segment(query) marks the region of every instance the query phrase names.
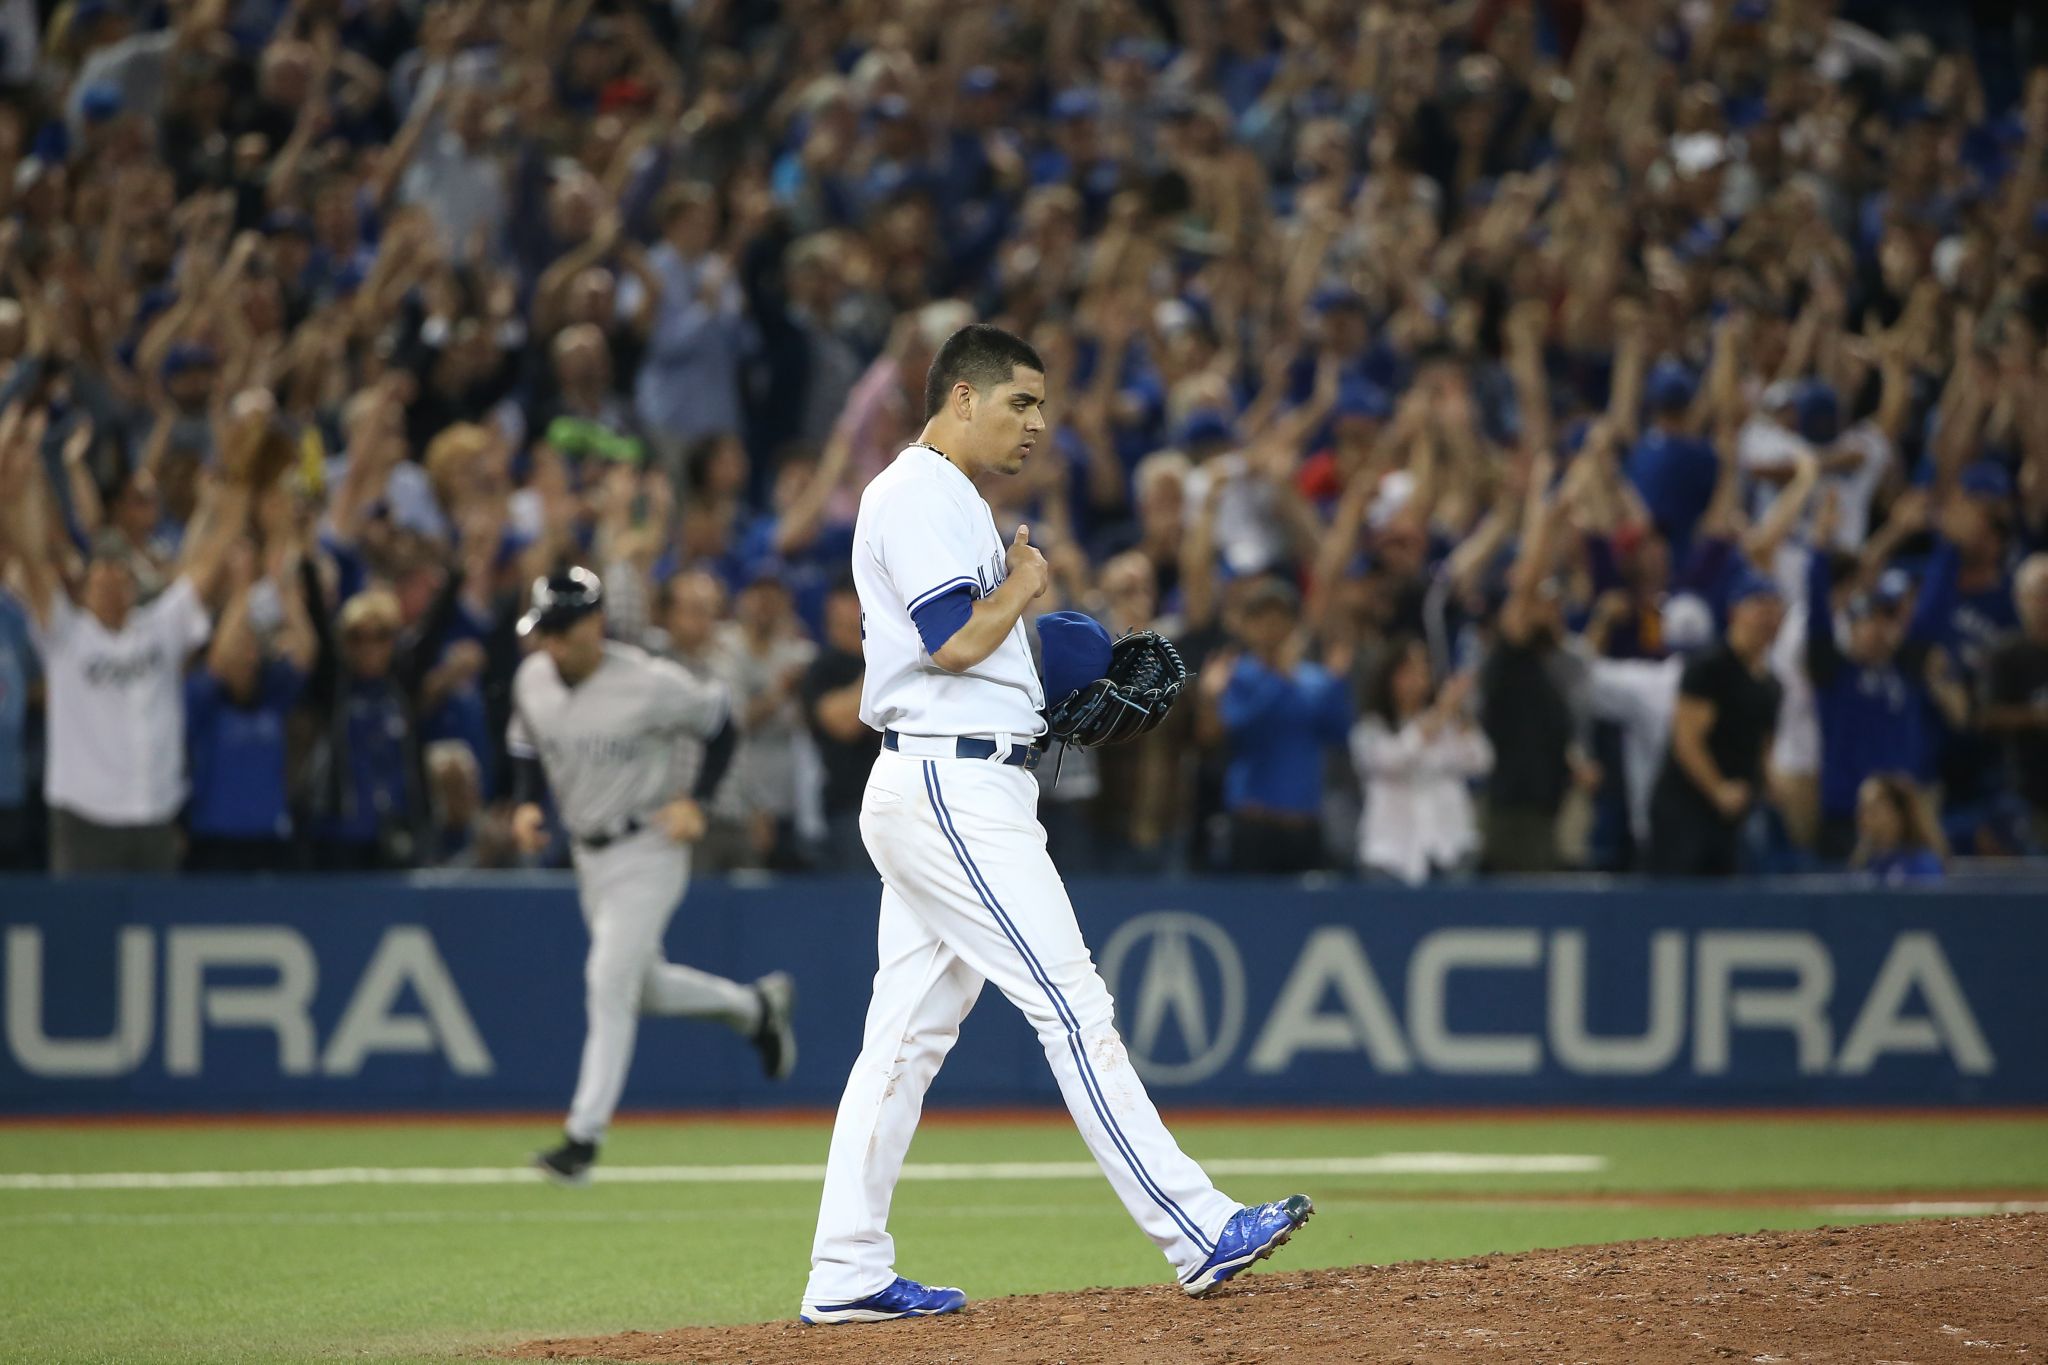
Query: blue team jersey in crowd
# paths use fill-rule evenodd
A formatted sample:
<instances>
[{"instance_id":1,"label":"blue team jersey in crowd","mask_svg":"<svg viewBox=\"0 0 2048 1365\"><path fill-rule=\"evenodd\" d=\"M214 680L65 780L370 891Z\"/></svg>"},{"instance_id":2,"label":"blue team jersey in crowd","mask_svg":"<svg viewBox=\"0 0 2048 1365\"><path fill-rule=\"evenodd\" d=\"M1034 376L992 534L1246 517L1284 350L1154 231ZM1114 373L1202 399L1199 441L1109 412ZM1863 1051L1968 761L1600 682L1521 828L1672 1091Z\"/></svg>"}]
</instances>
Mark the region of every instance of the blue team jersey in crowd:
<instances>
[{"instance_id":1,"label":"blue team jersey in crowd","mask_svg":"<svg viewBox=\"0 0 2048 1365\"><path fill-rule=\"evenodd\" d=\"M1876 773L1900 772L1924 779L1929 767L1929 718L1924 686L1894 665L1876 669L1844 661L1824 682L1816 676L1813 684L1822 742L1821 801L1824 815L1842 820L1854 816L1861 782Z\"/></svg>"},{"instance_id":2,"label":"blue team jersey in crowd","mask_svg":"<svg viewBox=\"0 0 2048 1365\"><path fill-rule=\"evenodd\" d=\"M1927 689L1917 672L1921 655L1910 650L1879 666L1860 664L1842 653L1835 637L1830 601L1830 578L1825 554L1812 555L1808 576L1807 666L1812 685L1821 738L1821 803L1823 815L1832 820L1854 817L1859 789L1866 778L1878 773L1904 773L1923 780L1931 774L1932 718Z\"/></svg>"},{"instance_id":3,"label":"blue team jersey in crowd","mask_svg":"<svg viewBox=\"0 0 2048 1365\"><path fill-rule=\"evenodd\" d=\"M1865 877L1881 885L1898 885L1939 881L1945 875L1940 857L1925 849L1902 849L1870 860L1861 871Z\"/></svg>"},{"instance_id":4,"label":"blue team jersey in crowd","mask_svg":"<svg viewBox=\"0 0 2048 1365\"><path fill-rule=\"evenodd\" d=\"M1960 555L1954 543L1940 537L1922 577L1908 637L1947 650L1964 683L1974 692L1995 646L2020 628L2008 572L1986 586L1966 591L1960 584ZM1955 730L1938 712L1930 717L1931 741L1939 750L1939 761L1927 775L1942 780L1950 815L1994 799L2009 783L1999 737L1971 730Z\"/></svg>"},{"instance_id":5,"label":"blue team jersey in crowd","mask_svg":"<svg viewBox=\"0 0 2048 1365\"><path fill-rule=\"evenodd\" d=\"M1697 524L1710 503L1719 474L1719 461L1712 445L1701 438L1654 427L1644 433L1627 457L1626 472L1651 514L1657 530L1669 544L1675 563L1681 560L1688 549Z\"/></svg>"},{"instance_id":6,"label":"blue team jersey in crowd","mask_svg":"<svg viewBox=\"0 0 2048 1365\"><path fill-rule=\"evenodd\" d=\"M251 705L239 706L209 669L197 668L186 679L187 738L191 790L187 828L198 837L256 839L289 837L291 830L287 785L286 719L307 681L302 672L283 660L264 663Z\"/></svg>"},{"instance_id":7,"label":"blue team jersey in crowd","mask_svg":"<svg viewBox=\"0 0 2048 1365\"><path fill-rule=\"evenodd\" d=\"M341 704L345 711L345 750L336 757L346 767L347 781L343 804L316 832L324 839L339 844L365 845L376 842L387 819L401 820L407 809L407 721L402 696L389 681L348 678L342 684Z\"/></svg>"},{"instance_id":8,"label":"blue team jersey in crowd","mask_svg":"<svg viewBox=\"0 0 2048 1365\"><path fill-rule=\"evenodd\" d=\"M1240 659L1221 700L1221 717L1228 731L1231 757L1225 776L1225 804L1233 811L1248 807L1313 816L1321 810L1325 748L1346 742L1351 718L1347 686L1318 665L1304 662L1287 676L1249 657Z\"/></svg>"}]
</instances>

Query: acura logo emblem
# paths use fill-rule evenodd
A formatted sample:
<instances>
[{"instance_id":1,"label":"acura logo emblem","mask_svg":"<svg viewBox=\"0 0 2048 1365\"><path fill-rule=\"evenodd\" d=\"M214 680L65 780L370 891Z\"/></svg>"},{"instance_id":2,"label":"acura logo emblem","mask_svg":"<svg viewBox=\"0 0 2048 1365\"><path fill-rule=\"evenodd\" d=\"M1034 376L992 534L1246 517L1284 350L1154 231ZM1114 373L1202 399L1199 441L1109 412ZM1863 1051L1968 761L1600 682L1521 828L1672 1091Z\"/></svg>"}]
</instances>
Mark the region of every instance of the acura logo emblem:
<instances>
[{"instance_id":1,"label":"acura logo emblem","mask_svg":"<svg viewBox=\"0 0 2048 1365\"><path fill-rule=\"evenodd\" d=\"M1101 970L1118 1002L1117 1012L1127 1047L1140 1076L1150 1084L1180 1085L1201 1081L1219 1071L1235 1053L1245 1024L1246 987L1243 963L1230 937L1210 919L1184 912L1164 911L1142 915L1122 925L1104 945Z\"/></svg>"}]
</instances>

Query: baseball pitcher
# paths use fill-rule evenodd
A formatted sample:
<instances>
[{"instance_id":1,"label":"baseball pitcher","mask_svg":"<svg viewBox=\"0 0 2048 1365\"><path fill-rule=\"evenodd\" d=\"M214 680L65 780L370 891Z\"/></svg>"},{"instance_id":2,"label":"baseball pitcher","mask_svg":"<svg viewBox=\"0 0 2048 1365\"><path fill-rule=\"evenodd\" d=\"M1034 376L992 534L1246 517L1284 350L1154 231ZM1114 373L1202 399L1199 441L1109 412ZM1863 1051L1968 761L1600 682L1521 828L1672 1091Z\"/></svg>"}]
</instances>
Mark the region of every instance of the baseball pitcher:
<instances>
[{"instance_id":1,"label":"baseball pitcher","mask_svg":"<svg viewBox=\"0 0 2048 1365\"><path fill-rule=\"evenodd\" d=\"M859 816L864 843L882 877L877 972L861 1050L838 1107L801 1320L808 1323L863 1322L955 1312L965 1294L899 1277L886 1216L926 1091L987 980L1033 1023L1076 1125L1129 1213L1165 1254L1185 1292L1199 1296L1282 1244L1313 1212L1305 1195L1247 1208L1221 1193L1162 1124L1114 1026L1111 996L1095 968L1036 815L1048 691L1033 661L1023 615L1048 585L1048 565L1021 525L1006 545L974 480L1019 472L1044 433L1044 363L1024 341L991 326L967 326L944 343L927 374L925 430L862 493L852 563L865 626L861 720L884 735ZM1157 723L1185 679L1177 655L1126 645L1122 673L1107 635L1090 620L1096 649L1080 685L1059 684L1053 710L1076 743L1121 738ZM1055 662L1054 636L1041 629L1049 677L1073 667Z\"/></svg>"}]
</instances>

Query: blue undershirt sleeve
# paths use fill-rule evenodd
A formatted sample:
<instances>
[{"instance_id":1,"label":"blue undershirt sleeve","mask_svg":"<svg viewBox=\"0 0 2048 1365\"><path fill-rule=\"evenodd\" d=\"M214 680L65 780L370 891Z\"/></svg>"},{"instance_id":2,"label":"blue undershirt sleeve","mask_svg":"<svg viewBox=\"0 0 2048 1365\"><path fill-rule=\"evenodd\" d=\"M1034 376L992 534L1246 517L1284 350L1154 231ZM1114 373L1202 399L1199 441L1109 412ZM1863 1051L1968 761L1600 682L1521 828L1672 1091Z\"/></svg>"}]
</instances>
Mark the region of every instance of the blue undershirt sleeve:
<instances>
[{"instance_id":1,"label":"blue undershirt sleeve","mask_svg":"<svg viewBox=\"0 0 2048 1365\"><path fill-rule=\"evenodd\" d=\"M964 584L921 603L910 612L928 654L935 655L971 617L973 600L971 590Z\"/></svg>"}]
</instances>

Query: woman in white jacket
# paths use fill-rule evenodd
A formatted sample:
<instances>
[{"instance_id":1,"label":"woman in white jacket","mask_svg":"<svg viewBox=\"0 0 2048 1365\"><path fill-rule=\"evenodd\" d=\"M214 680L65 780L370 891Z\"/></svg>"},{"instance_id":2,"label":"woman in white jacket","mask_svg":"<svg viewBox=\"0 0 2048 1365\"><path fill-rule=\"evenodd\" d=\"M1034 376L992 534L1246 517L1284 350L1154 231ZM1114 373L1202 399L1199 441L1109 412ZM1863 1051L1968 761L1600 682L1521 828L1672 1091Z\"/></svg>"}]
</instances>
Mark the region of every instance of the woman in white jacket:
<instances>
[{"instance_id":1,"label":"woman in white jacket","mask_svg":"<svg viewBox=\"0 0 2048 1365\"><path fill-rule=\"evenodd\" d=\"M1490 773L1494 760L1492 746L1464 708L1474 681L1470 671L1455 675L1436 691L1426 646L1412 637L1395 640L1374 674L1365 715L1354 728L1349 743L1364 797L1359 843L1362 868L1414 885L1469 866L1479 847L1469 780Z\"/></svg>"}]
</instances>

